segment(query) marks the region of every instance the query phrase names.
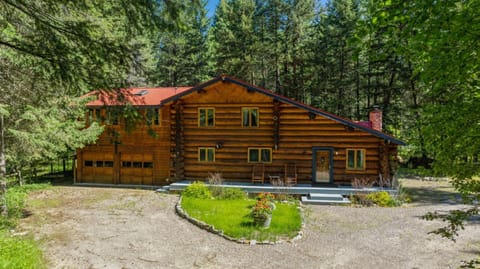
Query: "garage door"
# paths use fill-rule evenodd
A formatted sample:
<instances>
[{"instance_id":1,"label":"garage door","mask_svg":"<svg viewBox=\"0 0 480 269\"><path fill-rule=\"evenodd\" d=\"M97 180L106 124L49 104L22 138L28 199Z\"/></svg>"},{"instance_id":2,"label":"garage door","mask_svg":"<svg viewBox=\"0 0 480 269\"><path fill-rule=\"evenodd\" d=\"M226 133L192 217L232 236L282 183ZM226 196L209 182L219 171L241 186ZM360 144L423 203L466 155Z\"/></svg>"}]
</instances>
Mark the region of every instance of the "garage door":
<instances>
[{"instance_id":1,"label":"garage door","mask_svg":"<svg viewBox=\"0 0 480 269\"><path fill-rule=\"evenodd\" d=\"M99 152L83 152L82 159L82 175L80 180L83 182L92 183L101 183L114 184L114 162L113 153Z\"/></svg>"},{"instance_id":2,"label":"garage door","mask_svg":"<svg viewBox=\"0 0 480 269\"><path fill-rule=\"evenodd\" d=\"M151 185L153 180L153 154L139 154L125 153L121 153L120 160L120 184Z\"/></svg>"}]
</instances>

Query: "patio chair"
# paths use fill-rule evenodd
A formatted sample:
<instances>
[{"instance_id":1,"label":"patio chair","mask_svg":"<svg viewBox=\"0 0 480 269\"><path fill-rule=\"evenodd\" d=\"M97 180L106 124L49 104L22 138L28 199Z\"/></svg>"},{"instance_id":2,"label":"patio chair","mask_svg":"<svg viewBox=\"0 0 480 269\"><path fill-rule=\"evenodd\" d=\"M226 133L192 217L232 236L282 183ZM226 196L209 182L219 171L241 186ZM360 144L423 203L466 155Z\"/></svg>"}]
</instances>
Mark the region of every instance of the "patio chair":
<instances>
[{"instance_id":1,"label":"patio chair","mask_svg":"<svg viewBox=\"0 0 480 269\"><path fill-rule=\"evenodd\" d=\"M296 164L294 163L286 163L285 166L285 172L284 183L286 186L290 186L298 184L297 183L297 171Z\"/></svg>"},{"instance_id":2,"label":"patio chair","mask_svg":"<svg viewBox=\"0 0 480 269\"><path fill-rule=\"evenodd\" d=\"M265 169L264 164L254 164L252 168L252 183L259 182L261 182L263 185L264 183L264 175Z\"/></svg>"}]
</instances>

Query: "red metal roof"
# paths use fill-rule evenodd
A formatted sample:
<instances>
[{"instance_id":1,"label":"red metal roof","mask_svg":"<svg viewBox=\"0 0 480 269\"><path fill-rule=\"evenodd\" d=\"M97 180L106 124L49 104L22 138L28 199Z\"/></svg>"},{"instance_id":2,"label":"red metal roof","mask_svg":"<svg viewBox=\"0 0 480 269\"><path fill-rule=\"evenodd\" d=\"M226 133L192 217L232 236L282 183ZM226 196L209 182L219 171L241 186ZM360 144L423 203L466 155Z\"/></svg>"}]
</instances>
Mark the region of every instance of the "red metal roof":
<instances>
[{"instance_id":1,"label":"red metal roof","mask_svg":"<svg viewBox=\"0 0 480 269\"><path fill-rule=\"evenodd\" d=\"M86 94L85 97L95 95L97 96L96 100L93 100L87 103L87 107L112 106L117 106L129 104L136 106L159 106L163 100L164 100L190 89L192 87L160 87L158 88L133 88L114 90L99 90Z\"/></svg>"}]
</instances>

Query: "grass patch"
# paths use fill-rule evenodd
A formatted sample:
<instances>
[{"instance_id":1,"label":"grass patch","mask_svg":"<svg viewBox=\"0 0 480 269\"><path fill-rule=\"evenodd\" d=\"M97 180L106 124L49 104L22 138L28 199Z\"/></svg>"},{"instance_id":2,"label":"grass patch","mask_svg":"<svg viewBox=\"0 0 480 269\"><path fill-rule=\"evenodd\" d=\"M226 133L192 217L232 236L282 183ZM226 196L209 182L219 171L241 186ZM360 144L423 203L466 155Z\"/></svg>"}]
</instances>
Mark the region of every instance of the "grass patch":
<instances>
[{"instance_id":1,"label":"grass patch","mask_svg":"<svg viewBox=\"0 0 480 269\"><path fill-rule=\"evenodd\" d=\"M40 248L37 243L33 239L21 237L15 237L8 234L7 230L15 227L18 219L23 217L25 213L24 209L25 205L25 201L28 192L48 188L50 184L30 184L26 185L12 187L7 190L7 196L8 216L4 217L0 216L0 269L6 268L10 269L23 268L21 269L38 268L47 268Z\"/></svg>"},{"instance_id":2,"label":"grass patch","mask_svg":"<svg viewBox=\"0 0 480 269\"><path fill-rule=\"evenodd\" d=\"M263 241L265 240L276 241L283 238L290 238L295 236L301 227L301 218L296 204L292 203L276 203L276 208L273 212L271 224L269 228L264 228L254 225L253 220L250 216L251 208L255 203L255 200L222 200L193 198L184 196L182 199L182 208L192 217L214 226L216 229L221 230L227 235L237 239L242 239Z\"/></svg>"},{"instance_id":3,"label":"grass patch","mask_svg":"<svg viewBox=\"0 0 480 269\"><path fill-rule=\"evenodd\" d=\"M47 268L45 260L41 251L39 247L35 241L31 239L14 237L10 236L5 232L0 232L0 269L37 269Z\"/></svg>"}]
</instances>

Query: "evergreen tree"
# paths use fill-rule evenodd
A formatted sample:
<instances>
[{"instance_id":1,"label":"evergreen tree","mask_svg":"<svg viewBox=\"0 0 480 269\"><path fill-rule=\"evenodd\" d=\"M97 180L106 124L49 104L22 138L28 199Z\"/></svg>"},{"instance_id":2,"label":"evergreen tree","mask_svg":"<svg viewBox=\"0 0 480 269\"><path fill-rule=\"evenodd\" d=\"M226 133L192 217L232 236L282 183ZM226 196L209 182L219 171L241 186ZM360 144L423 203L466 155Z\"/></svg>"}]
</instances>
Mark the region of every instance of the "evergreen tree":
<instances>
[{"instance_id":1,"label":"evergreen tree","mask_svg":"<svg viewBox=\"0 0 480 269\"><path fill-rule=\"evenodd\" d=\"M254 25L255 3L253 0L221 0L217 8L214 19L214 23L211 32L212 38L211 38L214 48L214 55L216 66L216 73L221 74L223 73L232 75L250 82L255 83L257 75L255 46L256 40Z\"/></svg>"},{"instance_id":2,"label":"evergreen tree","mask_svg":"<svg viewBox=\"0 0 480 269\"><path fill-rule=\"evenodd\" d=\"M172 26L171 30L160 33L159 38L157 57L158 61L156 71L153 76L154 81L158 84L164 86L176 86L195 85L208 79L212 75L211 68L211 58L208 46L207 36L209 24L209 20L206 16L205 1L199 6L192 5L179 12L181 24Z\"/></svg>"}]
</instances>

